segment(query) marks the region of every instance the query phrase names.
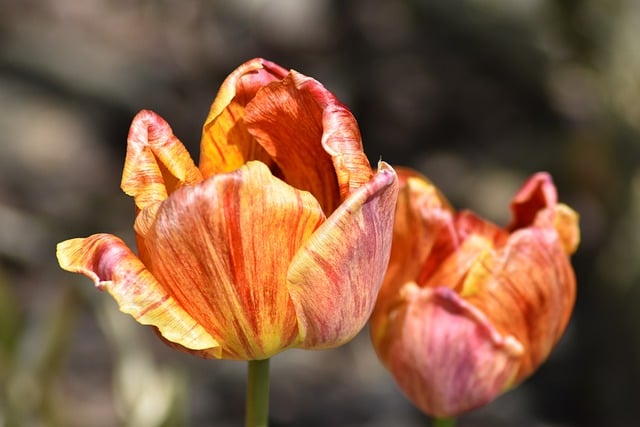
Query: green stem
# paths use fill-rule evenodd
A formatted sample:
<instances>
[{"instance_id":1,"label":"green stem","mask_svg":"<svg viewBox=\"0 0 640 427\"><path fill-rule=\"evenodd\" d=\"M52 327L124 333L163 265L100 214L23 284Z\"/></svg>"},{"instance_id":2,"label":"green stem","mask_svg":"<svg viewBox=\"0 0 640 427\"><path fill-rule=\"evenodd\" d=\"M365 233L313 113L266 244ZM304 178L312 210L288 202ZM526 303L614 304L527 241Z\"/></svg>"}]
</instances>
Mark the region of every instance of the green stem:
<instances>
[{"instance_id":1,"label":"green stem","mask_svg":"<svg viewBox=\"0 0 640 427\"><path fill-rule=\"evenodd\" d=\"M253 360L248 362L248 380L245 413L245 427L268 427L269 383L269 358L262 360Z\"/></svg>"},{"instance_id":2,"label":"green stem","mask_svg":"<svg viewBox=\"0 0 640 427\"><path fill-rule=\"evenodd\" d=\"M451 418L434 418L432 423L433 427L455 427L456 421L454 417L449 417Z\"/></svg>"}]
</instances>

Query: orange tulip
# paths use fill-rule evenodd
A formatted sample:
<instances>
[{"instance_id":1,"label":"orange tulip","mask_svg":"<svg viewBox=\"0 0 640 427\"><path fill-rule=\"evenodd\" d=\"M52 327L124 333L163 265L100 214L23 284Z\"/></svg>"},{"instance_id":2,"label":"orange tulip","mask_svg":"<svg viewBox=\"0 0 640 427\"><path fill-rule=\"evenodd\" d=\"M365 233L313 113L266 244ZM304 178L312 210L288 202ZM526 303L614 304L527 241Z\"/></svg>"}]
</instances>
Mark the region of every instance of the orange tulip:
<instances>
[{"instance_id":1,"label":"orange tulip","mask_svg":"<svg viewBox=\"0 0 640 427\"><path fill-rule=\"evenodd\" d=\"M450 417L486 404L503 392L524 380L545 360L565 330L575 301L576 285L569 257L577 248L579 237L577 214L565 205L557 203L556 190L548 173L539 173L531 177L512 201L513 222L504 229L479 218L471 212L454 212L432 184L417 173L404 169L397 169L400 185L390 263L371 321L372 340L378 355L409 399L423 411L437 417Z\"/></svg>"},{"instance_id":2,"label":"orange tulip","mask_svg":"<svg viewBox=\"0 0 640 427\"><path fill-rule=\"evenodd\" d=\"M315 80L260 58L241 65L223 83L204 125L199 168L163 119L151 111L140 111L131 125L121 187L136 202L135 228L138 256L119 238L105 233L59 243L56 255L62 268L91 277L99 289L109 291L121 309L142 324L153 325L170 346L204 357L246 360L264 359L290 347L313 349L331 348L347 342L360 331L372 311L389 257L398 178L392 168L381 161L375 174L363 152L357 123L348 109Z\"/></svg>"}]
</instances>

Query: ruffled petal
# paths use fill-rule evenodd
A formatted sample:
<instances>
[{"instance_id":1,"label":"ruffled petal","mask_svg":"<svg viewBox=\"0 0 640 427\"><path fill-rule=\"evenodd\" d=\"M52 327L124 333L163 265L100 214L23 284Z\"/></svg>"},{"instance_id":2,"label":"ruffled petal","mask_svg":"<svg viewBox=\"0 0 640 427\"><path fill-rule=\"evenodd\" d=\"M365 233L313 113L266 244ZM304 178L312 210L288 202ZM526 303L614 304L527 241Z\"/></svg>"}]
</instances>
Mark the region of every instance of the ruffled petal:
<instances>
[{"instance_id":1,"label":"ruffled petal","mask_svg":"<svg viewBox=\"0 0 640 427\"><path fill-rule=\"evenodd\" d=\"M224 358L247 359L264 359L298 342L296 314L285 285L288 265L298 249L325 219L318 202L308 193L297 190L273 176L264 164L253 161L234 172L216 175L195 186L188 187L174 193L158 210L155 224L144 237L152 264L149 269L171 292L180 303L221 345Z\"/></svg>"},{"instance_id":2,"label":"ruffled petal","mask_svg":"<svg viewBox=\"0 0 640 427\"><path fill-rule=\"evenodd\" d=\"M513 219L507 230L514 230L532 225L539 211L549 207L554 207L557 203L557 192L550 175L545 172L540 172L531 176L525 183L513 199L511 203L511 208Z\"/></svg>"},{"instance_id":3,"label":"ruffled petal","mask_svg":"<svg viewBox=\"0 0 640 427\"><path fill-rule=\"evenodd\" d=\"M85 275L93 280L99 289L108 291L116 301L121 311L132 315L139 323L155 326L165 339L191 350L195 350L203 356L217 358L221 356L221 349L217 341L192 317L188 314L170 293L155 278L142 263L119 238L106 234L97 234L86 238L72 239L59 243L57 247L57 256L60 266L65 270Z\"/></svg>"},{"instance_id":4,"label":"ruffled petal","mask_svg":"<svg viewBox=\"0 0 640 427\"><path fill-rule=\"evenodd\" d=\"M475 290L464 298L485 313L495 327L501 331L506 331L517 338L527 349L518 373L518 380L524 379L544 361L565 330L572 311L576 295L575 276L555 229L530 227L516 231L510 236L506 246L496 253L479 258L470 269L463 287Z\"/></svg>"},{"instance_id":5,"label":"ruffled petal","mask_svg":"<svg viewBox=\"0 0 640 427\"><path fill-rule=\"evenodd\" d=\"M347 195L370 180L372 176L371 168L362 148L361 138L355 118L338 100L317 81L292 70L283 80L270 84L259 91L254 99L247 107L245 121L249 130L274 160L285 181L298 188L310 191L320 202L327 214L331 213Z\"/></svg>"},{"instance_id":6,"label":"ruffled petal","mask_svg":"<svg viewBox=\"0 0 640 427\"><path fill-rule=\"evenodd\" d=\"M322 123L323 127L322 146L330 154L337 177L340 189L340 195L343 200L351 193L369 181L373 175L370 164L363 150L360 132L356 120L348 108L344 105L318 81L292 71L292 77L299 90L309 92L323 109Z\"/></svg>"},{"instance_id":7,"label":"ruffled petal","mask_svg":"<svg viewBox=\"0 0 640 427\"><path fill-rule=\"evenodd\" d=\"M389 324L385 335L376 347L381 359L390 371L405 394L422 410L437 417L453 416L486 404L508 387L518 368L520 359L525 349L514 337L502 334L496 330L482 312L466 302L449 288L419 288L414 284L409 284L401 291L404 302L389 318Z\"/></svg>"},{"instance_id":8,"label":"ruffled petal","mask_svg":"<svg viewBox=\"0 0 640 427\"><path fill-rule=\"evenodd\" d=\"M184 146L173 133L167 122L154 112L147 110L143 110L134 117L129 133L127 151L121 185L124 192L134 198L137 207L141 209L165 199L174 191L183 185L196 183L202 181L202 175L193 162L188 152Z\"/></svg>"},{"instance_id":9,"label":"ruffled petal","mask_svg":"<svg viewBox=\"0 0 640 427\"><path fill-rule=\"evenodd\" d=\"M212 105L204 126L201 144L201 150L199 167L206 178L216 173L229 172L237 169L250 160L258 160L270 166L271 162L269 156L248 131L243 120L247 104L252 100L259 89L286 76L288 71L274 63L258 58L246 62L231 73L223 83Z\"/></svg>"},{"instance_id":10,"label":"ruffled petal","mask_svg":"<svg viewBox=\"0 0 640 427\"><path fill-rule=\"evenodd\" d=\"M274 174L297 188L311 192L320 202L326 213L331 213L348 194L371 179L372 173L370 165L363 151L359 129L350 111L317 81L294 71L288 72L274 63L261 59L254 59L244 64L233 72L224 82L213 104L204 126L201 148L200 168L204 176L235 170L248 161L257 160L267 164Z\"/></svg>"},{"instance_id":11,"label":"ruffled petal","mask_svg":"<svg viewBox=\"0 0 640 427\"><path fill-rule=\"evenodd\" d=\"M330 348L345 343L359 332L370 315L388 263L397 191L397 177L392 168L385 163L381 162L377 173L372 180L350 195L345 201L310 238L298 252L292 262L287 277L288 287L297 315L303 348Z\"/></svg>"},{"instance_id":12,"label":"ruffled petal","mask_svg":"<svg viewBox=\"0 0 640 427\"><path fill-rule=\"evenodd\" d=\"M281 178L294 187L311 192L321 204L325 213L330 214L340 203L339 188L336 173L330 156L321 145L323 134L323 109L310 91L300 89L297 84L304 78L292 72L282 80L270 84L261 89L247 106L244 120L249 131L275 162Z\"/></svg>"}]
</instances>

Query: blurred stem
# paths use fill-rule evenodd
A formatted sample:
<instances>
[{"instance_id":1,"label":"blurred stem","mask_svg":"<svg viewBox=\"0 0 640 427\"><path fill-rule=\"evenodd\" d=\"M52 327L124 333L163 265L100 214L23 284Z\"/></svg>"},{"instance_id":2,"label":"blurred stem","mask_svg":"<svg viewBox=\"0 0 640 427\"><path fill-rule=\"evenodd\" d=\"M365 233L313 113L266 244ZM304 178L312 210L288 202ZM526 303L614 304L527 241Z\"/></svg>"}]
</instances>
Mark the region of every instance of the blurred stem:
<instances>
[{"instance_id":1,"label":"blurred stem","mask_svg":"<svg viewBox=\"0 0 640 427\"><path fill-rule=\"evenodd\" d=\"M454 427L456 423L456 419L453 417L449 417L451 418L434 418L433 423L432 422L433 427Z\"/></svg>"},{"instance_id":2,"label":"blurred stem","mask_svg":"<svg viewBox=\"0 0 640 427\"><path fill-rule=\"evenodd\" d=\"M36 369L36 375L39 379L42 392L41 412L47 417L51 425L64 425L59 419L59 402L54 394L54 383L60 373L64 359L68 351L74 324L81 304L81 297L76 287L66 287L51 316L48 320L48 332L41 349L42 353Z\"/></svg>"},{"instance_id":3,"label":"blurred stem","mask_svg":"<svg viewBox=\"0 0 640 427\"><path fill-rule=\"evenodd\" d=\"M269 363L270 359L263 360L252 360L248 362L248 379L245 414L245 427L268 427L269 383Z\"/></svg>"}]
</instances>

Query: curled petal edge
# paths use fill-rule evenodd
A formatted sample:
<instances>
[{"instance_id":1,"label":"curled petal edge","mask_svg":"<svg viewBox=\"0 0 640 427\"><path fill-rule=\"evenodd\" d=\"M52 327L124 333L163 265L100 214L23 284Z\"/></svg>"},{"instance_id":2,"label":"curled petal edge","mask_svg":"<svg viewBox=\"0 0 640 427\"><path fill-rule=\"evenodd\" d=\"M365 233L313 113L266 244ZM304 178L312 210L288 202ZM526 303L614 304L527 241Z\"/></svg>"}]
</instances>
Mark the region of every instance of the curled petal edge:
<instances>
[{"instance_id":1,"label":"curled petal edge","mask_svg":"<svg viewBox=\"0 0 640 427\"><path fill-rule=\"evenodd\" d=\"M539 172L532 175L522 186L511 202L512 222L507 228L511 231L531 225L534 221L536 214L543 209L556 206L557 202L557 192L552 179L551 175L546 172Z\"/></svg>"},{"instance_id":2,"label":"curled petal edge","mask_svg":"<svg viewBox=\"0 0 640 427\"><path fill-rule=\"evenodd\" d=\"M203 126L200 154L200 169L206 178L217 173L228 172L235 170L250 160L259 160L269 164L270 160L262 148L254 140L253 136L248 133L244 119L247 104L254 98L259 89L275 81L282 80L289 72L275 63L260 58L256 58L246 62L234 70L223 82L213 103Z\"/></svg>"},{"instance_id":3,"label":"curled petal edge","mask_svg":"<svg viewBox=\"0 0 640 427\"><path fill-rule=\"evenodd\" d=\"M211 108L205 123L209 123L216 119L231 102L238 92L237 84L238 85L242 76L263 70L267 73L279 78L284 78L288 71L273 62L260 58L255 58L244 63L234 70L225 80L221 86Z\"/></svg>"},{"instance_id":4,"label":"curled petal edge","mask_svg":"<svg viewBox=\"0 0 640 427\"><path fill-rule=\"evenodd\" d=\"M356 120L351 111L317 80L292 70L291 74L297 88L309 92L322 109L322 147L331 157L340 189L341 198L345 199L350 193L363 185L371 179L373 175L370 164L363 150L360 131Z\"/></svg>"},{"instance_id":5,"label":"curled petal edge","mask_svg":"<svg viewBox=\"0 0 640 427\"><path fill-rule=\"evenodd\" d=\"M377 172L371 180L350 195L327 220L314 233L297 252L288 271L287 284L297 315L301 341L300 347L310 349L332 348L348 342L360 331L371 314L389 259L394 214L398 188L396 172L387 164L380 161Z\"/></svg>"},{"instance_id":6,"label":"curled petal edge","mask_svg":"<svg viewBox=\"0 0 640 427\"><path fill-rule=\"evenodd\" d=\"M200 182L203 178L185 147L175 135L167 122L157 114L149 110L142 110L133 118L128 137L127 151L121 184L123 191L134 198L137 207L141 209L166 199L170 194L182 185Z\"/></svg>"},{"instance_id":7,"label":"curled petal edge","mask_svg":"<svg viewBox=\"0 0 640 427\"><path fill-rule=\"evenodd\" d=\"M418 297L418 294L422 293L422 297L428 300L444 302L453 306L461 314L475 322L490 339L491 343L495 346L500 348L504 348L507 354L512 357L521 357L524 353L524 347L517 339L510 335L504 336L496 330L481 310L466 301L450 288L446 287L425 288L421 289L412 282L402 290L402 297L409 300ZM427 296L424 296L425 292Z\"/></svg>"},{"instance_id":8,"label":"curled petal edge","mask_svg":"<svg viewBox=\"0 0 640 427\"><path fill-rule=\"evenodd\" d=\"M121 311L130 315L141 324L154 326L165 339L191 350L197 350L201 355L213 358L221 358L221 349L218 342L207 333L205 329L192 318L162 286L131 251L121 239L109 234L98 234L85 238L75 238L57 244L57 256L60 266L67 271L83 274L93 280L98 289L108 291L116 301Z\"/></svg>"}]
</instances>

